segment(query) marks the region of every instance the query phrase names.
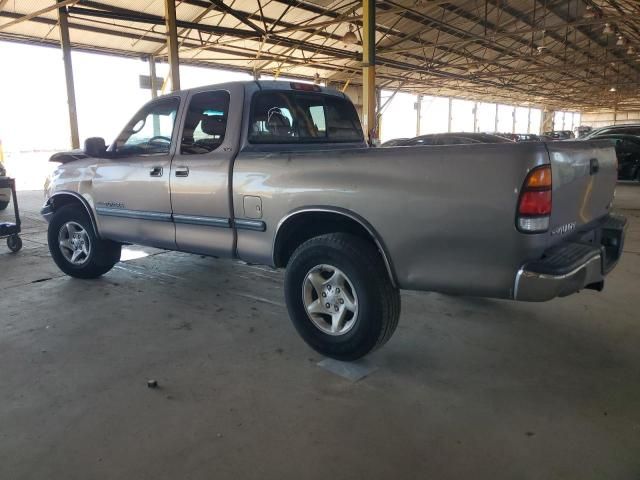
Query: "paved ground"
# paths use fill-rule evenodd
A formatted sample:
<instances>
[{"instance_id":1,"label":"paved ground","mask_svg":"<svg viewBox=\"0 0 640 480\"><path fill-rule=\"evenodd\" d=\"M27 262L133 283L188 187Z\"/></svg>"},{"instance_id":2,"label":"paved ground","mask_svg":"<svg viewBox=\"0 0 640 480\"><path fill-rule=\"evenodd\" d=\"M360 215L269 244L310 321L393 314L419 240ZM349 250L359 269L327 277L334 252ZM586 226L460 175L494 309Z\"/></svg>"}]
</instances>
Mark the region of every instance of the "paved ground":
<instances>
[{"instance_id":1,"label":"paved ground","mask_svg":"<svg viewBox=\"0 0 640 480\"><path fill-rule=\"evenodd\" d=\"M640 479L640 317L637 298L640 281L640 185L620 186L616 204L630 217L631 226L622 262L608 280L604 294L591 291L539 305L421 293L405 293L399 330L389 344L368 359L379 370L354 384L315 365L321 358L303 344L289 322L282 302L281 273L198 256L130 248L125 261L99 281L79 281L61 275L50 260L44 241L45 226L36 213L42 200L41 192L20 192L25 211L25 251L13 256L0 246L0 479L342 479L413 478L436 479ZM161 388L152 391L145 386L148 378L158 379Z\"/></svg>"}]
</instances>

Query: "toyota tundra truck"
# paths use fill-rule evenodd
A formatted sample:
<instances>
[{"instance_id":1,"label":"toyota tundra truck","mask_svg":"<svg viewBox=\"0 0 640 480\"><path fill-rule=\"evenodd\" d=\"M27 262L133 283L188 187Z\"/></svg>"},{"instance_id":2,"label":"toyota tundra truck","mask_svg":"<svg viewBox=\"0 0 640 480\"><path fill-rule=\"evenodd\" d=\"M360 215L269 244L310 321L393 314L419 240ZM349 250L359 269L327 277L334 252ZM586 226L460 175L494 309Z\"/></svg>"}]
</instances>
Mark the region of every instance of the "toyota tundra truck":
<instances>
[{"instance_id":1,"label":"toyota tundra truck","mask_svg":"<svg viewBox=\"0 0 640 480\"><path fill-rule=\"evenodd\" d=\"M271 81L233 82L175 92L151 101L134 116L110 147L100 138L87 139L84 149L54 155L51 160L60 164L48 180L43 215L48 221L48 245L54 261L66 275L91 279L107 273L120 259L121 244L135 244L233 259L285 269L284 288L289 316L303 339L318 352L344 361L359 358L390 340L400 317L400 289L529 301L545 301L587 289L602 290L605 277L620 259L627 220L610 212L616 183L616 153L608 142L581 141L372 148L366 144L355 107L343 93L316 85Z\"/></svg>"}]
</instances>

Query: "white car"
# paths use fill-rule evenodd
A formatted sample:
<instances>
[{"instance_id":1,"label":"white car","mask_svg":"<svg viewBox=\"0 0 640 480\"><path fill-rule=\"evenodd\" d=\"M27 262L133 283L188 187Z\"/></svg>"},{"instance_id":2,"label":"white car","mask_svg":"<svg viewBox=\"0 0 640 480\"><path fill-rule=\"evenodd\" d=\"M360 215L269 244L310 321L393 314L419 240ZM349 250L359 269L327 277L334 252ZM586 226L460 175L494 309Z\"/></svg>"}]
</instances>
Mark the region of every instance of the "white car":
<instances>
[{"instance_id":1,"label":"white car","mask_svg":"<svg viewBox=\"0 0 640 480\"><path fill-rule=\"evenodd\" d=\"M2 188L0 191L0 211L5 210L8 206L10 202L11 198L11 193L10 189ZM6 177L6 170L3 164L3 155L2 144L0 140L0 179Z\"/></svg>"}]
</instances>

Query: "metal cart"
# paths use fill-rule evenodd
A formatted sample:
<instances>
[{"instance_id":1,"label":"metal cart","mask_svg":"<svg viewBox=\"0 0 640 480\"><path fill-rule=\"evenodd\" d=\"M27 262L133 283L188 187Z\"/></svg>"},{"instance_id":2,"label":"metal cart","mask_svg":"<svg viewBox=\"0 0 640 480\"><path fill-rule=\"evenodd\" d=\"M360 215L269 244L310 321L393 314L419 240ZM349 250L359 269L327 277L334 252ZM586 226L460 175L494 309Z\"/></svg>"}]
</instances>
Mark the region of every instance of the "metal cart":
<instances>
[{"instance_id":1,"label":"metal cart","mask_svg":"<svg viewBox=\"0 0 640 480\"><path fill-rule=\"evenodd\" d=\"M9 249L13 252L18 252L22 247L22 241L19 235L21 231L21 223L15 185L15 179L11 178L4 179L0 179L0 188L11 188L15 218L15 223L4 222L0 222L0 239L6 238L6 242Z\"/></svg>"}]
</instances>

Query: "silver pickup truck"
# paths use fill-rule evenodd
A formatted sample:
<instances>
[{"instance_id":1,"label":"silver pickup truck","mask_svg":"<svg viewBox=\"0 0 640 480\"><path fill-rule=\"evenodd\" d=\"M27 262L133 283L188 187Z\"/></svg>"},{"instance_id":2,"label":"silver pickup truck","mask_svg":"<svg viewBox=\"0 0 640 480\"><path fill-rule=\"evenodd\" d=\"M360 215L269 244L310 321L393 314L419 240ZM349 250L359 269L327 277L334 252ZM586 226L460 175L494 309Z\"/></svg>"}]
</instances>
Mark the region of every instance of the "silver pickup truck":
<instances>
[{"instance_id":1,"label":"silver pickup truck","mask_svg":"<svg viewBox=\"0 0 640 480\"><path fill-rule=\"evenodd\" d=\"M355 359L386 343L395 330L400 313L400 289L407 289L540 302L587 288L601 290L605 276L620 258L627 220L610 213L616 180L616 154L607 142L586 141L381 148L367 147L355 108L342 92L301 83L251 81L216 85L177 92L145 104L107 149L103 139L88 139L83 150L53 155L52 160L61 164L48 180L43 214L49 222L48 241L52 257L63 272L76 277L93 278L108 272L119 259L122 244L131 243L240 260L285 269L285 295L290 317L304 340L319 352L338 359Z\"/></svg>"}]
</instances>

